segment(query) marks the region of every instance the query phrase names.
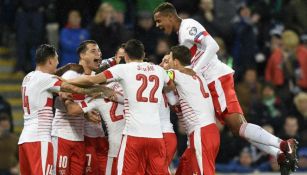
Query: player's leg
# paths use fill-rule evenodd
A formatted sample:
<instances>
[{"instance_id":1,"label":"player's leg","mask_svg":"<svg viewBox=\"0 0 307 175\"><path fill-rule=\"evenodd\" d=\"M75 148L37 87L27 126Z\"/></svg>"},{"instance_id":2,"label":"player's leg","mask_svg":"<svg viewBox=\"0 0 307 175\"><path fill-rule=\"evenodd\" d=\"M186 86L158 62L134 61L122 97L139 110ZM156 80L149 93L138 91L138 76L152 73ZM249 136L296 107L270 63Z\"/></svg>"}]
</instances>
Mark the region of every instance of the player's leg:
<instances>
[{"instance_id":1,"label":"player's leg","mask_svg":"<svg viewBox=\"0 0 307 175\"><path fill-rule=\"evenodd\" d=\"M54 159L53 165L55 169L54 170L56 175L69 175L70 173L70 166L71 148L72 148L71 141L57 137L52 137L52 142L54 150Z\"/></svg>"},{"instance_id":2,"label":"player's leg","mask_svg":"<svg viewBox=\"0 0 307 175\"><path fill-rule=\"evenodd\" d=\"M144 144L147 142L143 140L145 139L131 136L124 135L122 139L121 145L118 157L118 163L117 167L118 175L126 175L137 174L139 166L142 162L144 156L145 158L144 148Z\"/></svg>"},{"instance_id":3,"label":"player's leg","mask_svg":"<svg viewBox=\"0 0 307 175\"><path fill-rule=\"evenodd\" d=\"M106 171L105 175L117 175L117 158L115 157L109 157L108 155L107 165L106 167Z\"/></svg>"},{"instance_id":4,"label":"player's leg","mask_svg":"<svg viewBox=\"0 0 307 175\"><path fill-rule=\"evenodd\" d=\"M95 174L98 170L97 158L96 153L96 138L93 138L85 136L84 138L85 148L85 174L88 175Z\"/></svg>"},{"instance_id":5,"label":"player's leg","mask_svg":"<svg viewBox=\"0 0 307 175\"><path fill-rule=\"evenodd\" d=\"M280 148L281 144L286 144L280 139L266 131L257 125L249 123L247 123L245 119L234 89L234 85L233 74L228 74L221 77L217 80L212 82L208 85L213 102L214 106L216 112L218 117L223 124L224 121L231 130L234 135L243 137L254 142L276 147L276 148ZM281 151L287 151L286 149Z\"/></svg>"},{"instance_id":6,"label":"player's leg","mask_svg":"<svg viewBox=\"0 0 307 175\"><path fill-rule=\"evenodd\" d=\"M52 174L53 157L53 153L52 144L49 142L30 142L32 143L27 143L21 144L19 148L20 166L20 170L21 174L32 174L43 175Z\"/></svg>"},{"instance_id":7,"label":"player's leg","mask_svg":"<svg viewBox=\"0 0 307 175\"><path fill-rule=\"evenodd\" d=\"M18 152L19 156L19 160L20 172L22 174L32 174L31 171L31 160L29 160L29 157L28 144L32 144L30 143L24 143L19 145L19 151L18 149L19 153Z\"/></svg>"},{"instance_id":8,"label":"player's leg","mask_svg":"<svg viewBox=\"0 0 307 175\"><path fill-rule=\"evenodd\" d=\"M85 164L86 160L85 151L85 145L84 141L75 141L72 150L73 150L72 152L70 164L70 169L71 175L75 175L84 174L85 170Z\"/></svg>"},{"instance_id":9,"label":"player's leg","mask_svg":"<svg viewBox=\"0 0 307 175\"><path fill-rule=\"evenodd\" d=\"M97 137L96 152L98 167L98 172L102 174L105 174L106 170L108 156L108 152L109 146L107 137L99 137L98 139Z\"/></svg>"},{"instance_id":10,"label":"player's leg","mask_svg":"<svg viewBox=\"0 0 307 175\"><path fill-rule=\"evenodd\" d=\"M166 155L166 150L165 143L163 138L146 138L147 141L145 149L146 149L146 155L145 160L147 160L146 168L145 170L146 174L151 175L165 175Z\"/></svg>"},{"instance_id":11,"label":"player's leg","mask_svg":"<svg viewBox=\"0 0 307 175\"><path fill-rule=\"evenodd\" d=\"M190 142L192 150L196 150L194 156L196 157L197 163L198 174L214 175L215 173L215 160L218 153L220 142L220 138L219 131L216 125L217 124L210 124L210 125L203 127L199 129L196 129L190 137Z\"/></svg>"},{"instance_id":12,"label":"player's leg","mask_svg":"<svg viewBox=\"0 0 307 175\"><path fill-rule=\"evenodd\" d=\"M219 78L219 79L208 84L209 89L211 94L215 110L217 114L217 118L223 123L224 121L231 130L234 135L243 137L252 142L250 143L258 143L269 146L272 146L279 149L285 153L287 157L292 163L292 169L294 169L296 162L296 153L297 143L295 139L291 139L284 141L266 131L258 125L247 123L243 115L243 113L235 93L234 86L233 74L229 74Z\"/></svg>"},{"instance_id":13,"label":"player's leg","mask_svg":"<svg viewBox=\"0 0 307 175\"><path fill-rule=\"evenodd\" d=\"M192 150L189 146L184 152L180 158L178 167L177 168L175 175L182 175L193 174L197 174L198 170L193 171L193 169L194 169L192 165L195 164L197 164L196 156L193 156L192 154ZM194 161L192 161L193 159L191 158L195 158Z\"/></svg>"},{"instance_id":14,"label":"player's leg","mask_svg":"<svg viewBox=\"0 0 307 175\"><path fill-rule=\"evenodd\" d=\"M165 174L170 174L169 171L169 165L170 165L176 151L177 145L177 138L175 133L163 133L163 138L165 143L166 151L166 171L167 173Z\"/></svg>"}]
</instances>

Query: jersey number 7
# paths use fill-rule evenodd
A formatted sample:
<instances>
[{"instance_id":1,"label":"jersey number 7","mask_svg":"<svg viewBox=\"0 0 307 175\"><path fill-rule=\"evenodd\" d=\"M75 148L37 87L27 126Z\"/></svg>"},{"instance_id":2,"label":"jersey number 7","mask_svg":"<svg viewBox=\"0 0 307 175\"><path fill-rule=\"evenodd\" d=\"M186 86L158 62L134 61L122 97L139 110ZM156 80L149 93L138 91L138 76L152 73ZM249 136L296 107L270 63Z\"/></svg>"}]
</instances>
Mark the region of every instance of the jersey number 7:
<instances>
[{"instance_id":1,"label":"jersey number 7","mask_svg":"<svg viewBox=\"0 0 307 175\"><path fill-rule=\"evenodd\" d=\"M156 103L159 101L157 100L159 99L155 98L155 94L157 90L159 87L159 78L155 75L150 75L147 79L147 76L143 74L137 74L136 76L136 80L141 81L143 82L137 91L136 100L139 102L147 102ZM153 87L150 91L149 100L148 99L148 97L144 97L143 94L144 90L146 89L148 85L148 81L150 82L154 82L154 86Z\"/></svg>"}]
</instances>

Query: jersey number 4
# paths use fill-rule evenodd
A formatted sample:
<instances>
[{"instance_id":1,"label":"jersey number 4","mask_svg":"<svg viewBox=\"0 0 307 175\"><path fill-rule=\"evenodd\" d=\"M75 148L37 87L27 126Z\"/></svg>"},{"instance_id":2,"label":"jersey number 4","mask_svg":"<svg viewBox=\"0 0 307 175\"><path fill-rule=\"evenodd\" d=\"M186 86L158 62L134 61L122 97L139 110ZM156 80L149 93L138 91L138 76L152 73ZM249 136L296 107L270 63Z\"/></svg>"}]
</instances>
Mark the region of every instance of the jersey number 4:
<instances>
[{"instance_id":1,"label":"jersey number 4","mask_svg":"<svg viewBox=\"0 0 307 175\"><path fill-rule=\"evenodd\" d=\"M155 75L150 75L147 79L147 76L143 74L137 74L136 76L136 80L141 81L142 81L142 83L140 87L139 87L137 91L136 100L139 102L148 102L148 101L152 103L157 103L159 99L155 98L155 94L157 90L159 87L159 78ZM150 91L149 99L148 97L144 97L143 94L144 90L146 89L148 85L148 81L150 82L154 82L154 85Z\"/></svg>"},{"instance_id":2,"label":"jersey number 4","mask_svg":"<svg viewBox=\"0 0 307 175\"><path fill-rule=\"evenodd\" d=\"M27 109L28 110L23 112L27 113L26 112L29 114L30 114L29 100L27 95L26 94L26 87L23 87L22 90L22 95L23 103L23 107Z\"/></svg>"}]
</instances>

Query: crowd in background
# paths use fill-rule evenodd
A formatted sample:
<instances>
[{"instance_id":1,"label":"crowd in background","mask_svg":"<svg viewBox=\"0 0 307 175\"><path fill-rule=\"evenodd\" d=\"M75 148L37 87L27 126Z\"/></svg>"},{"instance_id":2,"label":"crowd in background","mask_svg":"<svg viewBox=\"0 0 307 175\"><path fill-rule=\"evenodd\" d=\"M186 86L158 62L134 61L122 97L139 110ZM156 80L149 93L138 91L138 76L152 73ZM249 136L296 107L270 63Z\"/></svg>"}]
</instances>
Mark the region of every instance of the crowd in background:
<instances>
[{"instance_id":1,"label":"crowd in background","mask_svg":"<svg viewBox=\"0 0 307 175\"><path fill-rule=\"evenodd\" d=\"M295 138L300 142L298 153L300 163L298 171L307 171L307 19L307 0L301 0L208 0L170 0L178 10L179 15L183 18L193 18L200 22L215 39L221 48L217 54L220 59L235 70L236 85L237 95L248 121L259 125L282 139ZM113 56L117 47L122 43L132 38L140 39L144 44L146 51L146 57L151 61L158 64L171 46L177 44L176 34L166 37L155 25L152 15L153 9L164 0L21 0L0 0L0 45L15 48L17 61L14 69L14 73L27 72L33 70L33 60L34 51L38 45L46 42L57 46L59 50L60 65L78 61L76 49L80 42L87 39L93 39L98 43L102 52L102 58L105 59ZM278 165L275 159L260 151L241 139L234 138L229 130L220 124L221 136L220 152L217 161L217 172L226 172L278 171ZM172 118L178 138L178 152L172 166L175 166L186 145L186 138L183 128L178 125L175 113ZM7 116L0 115L0 127ZM3 135L0 129L0 146Z\"/></svg>"}]
</instances>

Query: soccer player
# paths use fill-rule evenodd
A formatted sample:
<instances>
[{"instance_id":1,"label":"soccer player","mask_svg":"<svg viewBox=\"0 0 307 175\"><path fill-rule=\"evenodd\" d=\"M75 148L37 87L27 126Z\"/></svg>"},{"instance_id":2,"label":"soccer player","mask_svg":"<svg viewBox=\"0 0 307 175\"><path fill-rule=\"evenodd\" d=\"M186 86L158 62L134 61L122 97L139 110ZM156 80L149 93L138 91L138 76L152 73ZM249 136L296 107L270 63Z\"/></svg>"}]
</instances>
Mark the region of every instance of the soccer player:
<instances>
[{"instance_id":1,"label":"soccer player","mask_svg":"<svg viewBox=\"0 0 307 175\"><path fill-rule=\"evenodd\" d=\"M161 127L162 131L166 149L166 174L170 174L169 167L176 151L177 147L177 138L175 133L173 129L173 125L170 120L170 109L168 99L164 92L163 94L163 100L160 105L160 115Z\"/></svg>"},{"instance_id":2,"label":"soccer player","mask_svg":"<svg viewBox=\"0 0 307 175\"><path fill-rule=\"evenodd\" d=\"M191 151L191 166L193 167L192 172L203 175L215 175L215 160L219 150L220 138L219 131L215 122L215 117L213 104L206 82L203 77L198 75L190 68L186 67L186 66L190 65L190 53L188 48L184 46L175 46L171 48L169 57L167 57L168 66L171 68L168 72L169 76L175 83L179 98L179 103L182 110L182 118L178 119L183 122L183 125L186 129L189 140L189 146L188 151ZM185 173L177 172L177 174L183 174Z\"/></svg>"},{"instance_id":3,"label":"soccer player","mask_svg":"<svg viewBox=\"0 0 307 175\"><path fill-rule=\"evenodd\" d=\"M260 149L278 158L279 164L287 168L295 169L296 159L296 153L297 143L293 138L286 141L280 139L269 133L257 125L246 122L241 108L235 93L233 75L234 71L222 62L218 60L216 53L219 48L217 44L201 24L192 19L181 19L178 15L174 6L170 3L161 3L154 11L154 19L156 23L156 26L163 30L166 34L170 34L173 32L177 32L180 45L183 45L189 48L192 56L190 64L195 72L200 72L208 83L209 90L212 98L217 118L229 127L234 135L243 137Z\"/></svg>"},{"instance_id":4,"label":"soccer player","mask_svg":"<svg viewBox=\"0 0 307 175\"><path fill-rule=\"evenodd\" d=\"M62 81L52 74L55 73L58 62L58 55L54 47L49 45L43 44L36 51L35 59L36 65L36 69L25 76L22 83L22 95L24 115L24 127L18 142L19 146L19 152L20 170L21 174L32 174L43 175L52 173L53 157L53 148L51 142L51 126L53 118L53 113L52 109L53 103L53 93L62 91L67 92L71 92L83 94L88 94L101 91L101 87L89 89L79 88Z\"/></svg>"},{"instance_id":5,"label":"soccer player","mask_svg":"<svg viewBox=\"0 0 307 175\"><path fill-rule=\"evenodd\" d=\"M123 133L123 137L118 159L118 174L136 174L140 165L144 165L147 174L165 174L165 159L166 155L165 145L162 134L159 113L160 104L162 100L162 89L164 85L170 82L170 80L165 71L159 66L153 65L149 63L143 62L144 54L144 46L139 40L129 40L125 46L125 58L126 64L120 64L110 68L102 73L95 76L84 76L68 82L81 85L94 84L113 81L118 81L122 86L124 90L124 95L126 99L124 101L124 112L126 123Z\"/></svg>"},{"instance_id":6,"label":"soccer player","mask_svg":"<svg viewBox=\"0 0 307 175\"><path fill-rule=\"evenodd\" d=\"M119 152L120 144L122 139L122 135L125 124L124 115L123 108L124 110L123 101L124 101L123 92L121 85L117 82L110 82L107 86L114 90L114 91L120 96L116 99L122 102L114 102L103 98L99 98L92 100L88 98L83 101L79 103L72 103L67 106L68 109L72 114L77 115L93 110L97 110L101 115L106 126L108 134L108 141L110 146L108 152L108 156L107 165L105 173L99 172L99 173L107 175L117 175L117 156Z\"/></svg>"},{"instance_id":7,"label":"soccer player","mask_svg":"<svg viewBox=\"0 0 307 175\"><path fill-rule=\"evenodd\" d=\"M104 173L106 164L107 156L108 144L104 134L104 132L100 123L94 123L84 119L84 115L77 115L73 116L67 115L65 111L57 109L55 115L52 126L52 138L55 154L57 158L55 161L56 174L83 174L84 171L87 174L96 174L100 172ZM77 49L77 53L80 59L79 63L83 68L84 74L91 75L94 70L98 69L100 58L101 60L101 52L96 42L92 40L86 40L81 43ZM75 78L82 75L82 74L69 70L62 75L62 78L69 79ZM79 94L72 94L73 100L79 102L84 100L86 96ZM99 152L101 154L95 154Z\"/></svg>"}]
</instances>

